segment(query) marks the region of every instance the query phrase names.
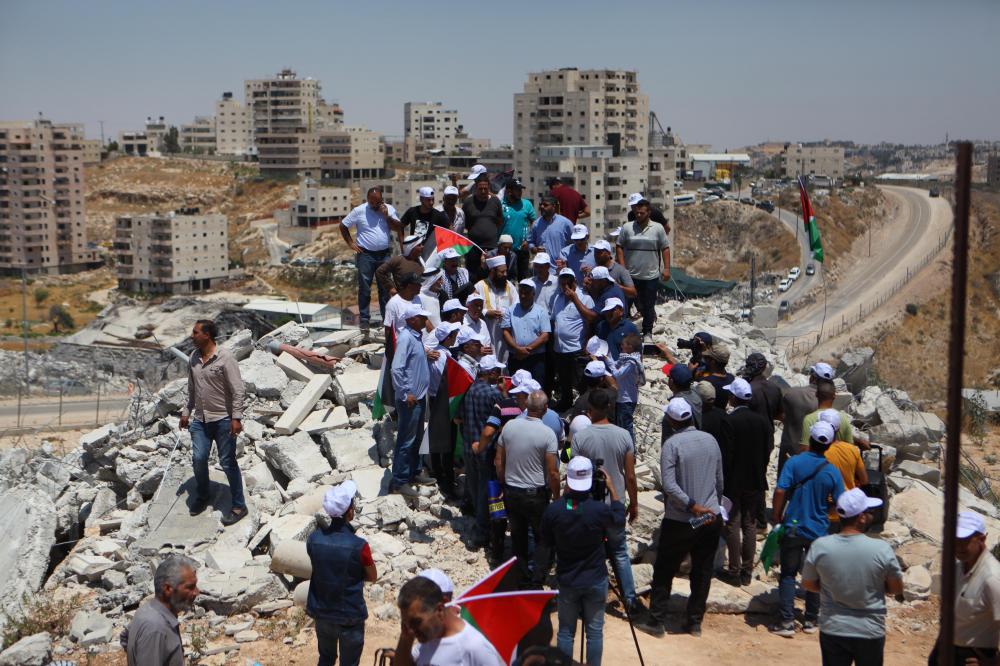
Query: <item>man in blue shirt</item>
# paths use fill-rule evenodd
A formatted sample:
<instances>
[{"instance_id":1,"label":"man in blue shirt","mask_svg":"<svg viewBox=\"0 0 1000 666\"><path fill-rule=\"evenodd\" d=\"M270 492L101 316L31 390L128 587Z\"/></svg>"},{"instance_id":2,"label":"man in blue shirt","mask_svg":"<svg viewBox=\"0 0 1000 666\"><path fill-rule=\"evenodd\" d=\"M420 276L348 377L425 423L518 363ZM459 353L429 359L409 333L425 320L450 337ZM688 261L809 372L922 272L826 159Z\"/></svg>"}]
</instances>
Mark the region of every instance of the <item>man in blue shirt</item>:
<instances>
[{"instance_id":1,"label":"man in blue shirt","mask_svg":"<svg viewBox=\"0 0 1000 666\"><path fill-rule=\"evenodd\" d=\"M607 300L615 297L625 303L625 295L621 288L618 286L608 270L605 266L597 266L590 272L589 283L589 289L585 280L584 285L588 290L594 301L596 313L599 316L602 311Z\"/></svg>"},{"instance_id":2,"label":"man in blue shirt","mask_svg":"<svg viewBox=\"0 0 1000 666\"><path fill-rule=\"evenodd\" d=\"M518 290L519 302L513 307L504 311L501 326L502 334L510 352L509 363L511 373L521 369L527 369L536 381L542 383L545 379L545 347L550 335L551 328L548 311L543 307L535 302L535 285L532 279L524 279L519 283Z\"/></svg>"},{"instance_id":3,"label":"man in blue shirt","mask_svg":"<svg viewBox=\"0 0 1000 666\"><path fill-rule=\"evenodd\" d=\"M523 184L519 179L512 179L506 183L502 205L503 225L501 229L501 234L510 236L512 246L517 258L517 275L527 275L529 250L528 240L533 222L538 216L530 200L522 198Z\"/></svg>"},{"instance_id":4,"label":"man in blue shirt","mask_svg":"<svg viewBox=\"0 0 1000 666\"><path fill-rule=\"evenodd\" d=\"M613 360L617 361L621 350L621 342L626 335L639 333L638 329L634 323L624 317L624 302L618 298L608 298L601 311L603 320L598 323L595 329L595 335L604 340L608 343L608 356Z\"/></svg>"},{"instance_id":5,"label":"man in blue shirt","mask_svg":"<svg viewBox=\"0 0 1000 666\"><path fill-rule=\"evenodd\" d=\"M542 198L540 205L540 216L534 223L531 229L529 244L532 251L543 251L548 254L553 265L562 250L569 242L573 228L573 223L567 218L556 213L558 202L555 197L548 195Z\"/></svg>"},{"instance_id":6,"label":"man in blue shirt","mask_svg":"<svg viewBox=\"0 0 1000 666\"><path fill-rule=\"evenodd\" d=\"M828 423L819 421L810 428L809 450L788 459L778 479L772 502L772 524L784 524L784 533L781 540L779 586L781 621L770 629L773 633L790 639L795 633L794 614L795 580L803 565L812 542L827 534L829 526L828 514L830 507L845 490L840 472L824 458L824 452L835 439L834 428ZM805 633L816 633L820 602L819 593L807 591L805 614L802 628Z\"/></svg>"},{"instance_id":7,"label":"man in blue shirt","mask_svg":"<svg viewBox=\"0 0 1000 666\"><path fill-rule=\"evenodd\" d=\"M534 302L542 307L549 313L551 319L552 302L558 290L558 281L552 268L549 256L543 252L539 252L533 258L531 264L532 273L531 279L535 286Z\"/></svg>"},{"instance_id":8,"label":"man in blue shirt","mask_svg":"<svg viewBox=\"0 0 1000 666\"><path fill-rule=\"evenodd\" d=\"M392 465L392 478L389 492L415 497L420 494L411 484L431 485L437 481L418 472L419 462L419 448L423 435L427 395L429 387L430 375L427 355L422 342L422 335L429 313L419 304L410 304L402 314L407 326L399 331L391 367L391 375L394 389L397 418L397 433Z\"/></svg>"},{"instance_id":9,"label":"man in blue shirt","mask_svg":"<svg viewBox=\"0 0 1000 666\"><path fill-rule=\"evenodd\" d=\"M594 248L589 245L589 229L584 225L578 224L573 227L571 235L572 243L562 248L556 263L560 268L569 267L574 271L577 281L583 282L582 263L592 267L597 265Z\"/></svg>"},{"instance_id":10,"label":"man in blue shirt","mask_svg":"<svg viewBox=\"0 0 1000 666\"><path fill-rule=\"evenodd\" d=\"M578 287L575 272L566 266L559 271L559 291L554 298L552 308L553 329L555 338L554 345L554 362L557 381L555 385L559 387L559 399L556 405L556 410L562 412L569 409L573 402L573 389L579 385L580 362L588 321L596 318L593 299Z\"/></svg>"},{"instance_id":11,"label":"man in blue shirt","mask_svg":"<svg viewBox=\"0 0 1000 666\"><path fill-rule=\"evenodd\" d=\"M383 202L381 188L376 186L367 190L367 202L353 209L340 223L340 231L343 239L355 253L355 263L357 271L358 303L361 330L367 338L370 319L370 291L377 267L390 257L390 229L401 232L402 224L398 219L396 210ZM379 284L378 293L380 313L384 313L386 304L389 298L387 289ZM352 238L350 229L357 226L357 239Z\"/></svg>"}]
</instances>

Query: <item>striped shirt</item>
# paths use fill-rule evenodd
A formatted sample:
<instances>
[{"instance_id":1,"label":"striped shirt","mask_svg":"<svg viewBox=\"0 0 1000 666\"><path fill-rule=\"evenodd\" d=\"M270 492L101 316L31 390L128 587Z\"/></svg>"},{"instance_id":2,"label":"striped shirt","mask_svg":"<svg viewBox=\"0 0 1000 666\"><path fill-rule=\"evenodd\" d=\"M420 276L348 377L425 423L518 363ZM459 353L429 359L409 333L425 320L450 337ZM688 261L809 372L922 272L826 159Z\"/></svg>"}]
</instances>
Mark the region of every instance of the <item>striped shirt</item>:
<instances>
[{"instance_id":1,"label":"striped shirt","mask_svg":"<svg viewBox=\"0 0 1000 666\"><path fill-rule=\"evenodd\" d=\"M501 400L502 396L497 387L478 378L468 389L462 401L461 407L462 421L462 436L466 447L471 446L472 442L478 441L482 430L486 423L495 405Z\"/></svg>"},{"instance_id":2,"label":"striped shirt","mask_svg":"<svg viewBox=\"0 0 1000 666\"><path fill-rule=\"evenodd\" d=\"M689 501L718 512L723 492L723 471L721 451L715 438L690 426L671 436L664 442L661 453L661 472L666 518L677 521L687 521L694 517L688 508Z\"/></svg>"}]
</instances>

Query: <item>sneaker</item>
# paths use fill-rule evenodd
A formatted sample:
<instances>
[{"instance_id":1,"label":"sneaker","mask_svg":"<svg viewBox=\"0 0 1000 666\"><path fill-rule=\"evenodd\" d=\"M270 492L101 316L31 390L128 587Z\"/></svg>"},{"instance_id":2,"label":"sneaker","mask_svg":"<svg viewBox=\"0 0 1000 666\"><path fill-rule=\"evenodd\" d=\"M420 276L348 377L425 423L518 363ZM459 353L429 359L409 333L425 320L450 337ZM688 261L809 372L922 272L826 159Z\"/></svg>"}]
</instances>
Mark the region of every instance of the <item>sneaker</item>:
<instances>
[{"instance_id":1,"label":"sneaker","mask_svg":"<svg viewBox=\"0 0 1000 666\"><path fill-rule=\"evenodd\" d=\"M646 618L647 610L638 599L633 602L629 603L625 606L628 617L634 622L642 621Z\"/></svg>"},{"instance_id":2,"label":"sneaker","mask_svg":"<svg viewBox=\"0 0 1000 666\"><path fill-rule=\"evenodd\" d=\"M818 631L818 627L816 621L806 620L802 624L802 629L803 633L809 634L813 634Z\"/></svg>"},{"instance_id":3,"label":"sneaker","mask_svg":"<svg viewBox=\"0 0 1000 666\"><path fill-rule=\"evenodd\" d=\"M752 574L747 572L740 573L740 586L749 586L752 582Z\"/></svg>"},{"instance_id":4,"label":"sneaker","mask_svg":"<svg viewBox=\"0 0 1000 666\"><path fill-rule=\"evenodd\" d=\"M694 637L700 637L702 632L701 631L701 624L691 623L689 624L685 624L684 629L688 634Z\"/></svg>"},{"instance_id":5,"label":"sneaker","mask_svg":"<svg viewBox=\"0 0 1000 666\"><path fill-rule=\"evenodd\" d=\"M795 627L794 622L780 622L768 628L770 632L781 637L790 638L794 637L795 633Z\"/></svg>"},{"instance_id":6,"label":"sneaker","mask_svg":"<svg viewBox=\"0 0 1000 666\"><path fill-rule=\"evenodd\" d=\"M405 497L419 497L419 491L410 484L402 484L391 489L389 494L397 494L402 495Z\"/></svg>"},{"instance_id":7,"label":"sneaker","mask_svg":"<svg viewBox=\"0 0 1000 666\"><path fill-rule=\"evenodd\" d=\"M189 512L191 516L197 516L204 512L208 505L208 502L205 500L195 500L190 507Z\"/></svg>"},{"instance_id":8,"label":"sneaker","mask_svg":"<svg viewBox=\"0 0 1000 666\"><path fill-rule=\"evenodd\" d=\"M244 508L240 510L236 509L231 509L229 513L220 520L224 526L229 526L238 522L248 515L248 510Z\"/></svg>"},{"instance_id":9,"label":"sneaker","mask_svg":"<svg viewBox=\"0 0 1000 666\"><path fill-rule=\"evenodd\" d=\"M665 635L666 631L664 625L660 622L651 618L648 620L637 622L633 622L634 627L639 630L655 637L661 637Z\"/></svg>"},{"instance_id":10,"label":"sneaker","mask_svg":"<svg viewBox=\"0 0 1000 666\"><path fill-rule=\"evenodd\" d=\"M438 480L428 475L425 472L421 472L411 478L411 484L422 485L436 485Z\"/></svg>"}]
</instances>

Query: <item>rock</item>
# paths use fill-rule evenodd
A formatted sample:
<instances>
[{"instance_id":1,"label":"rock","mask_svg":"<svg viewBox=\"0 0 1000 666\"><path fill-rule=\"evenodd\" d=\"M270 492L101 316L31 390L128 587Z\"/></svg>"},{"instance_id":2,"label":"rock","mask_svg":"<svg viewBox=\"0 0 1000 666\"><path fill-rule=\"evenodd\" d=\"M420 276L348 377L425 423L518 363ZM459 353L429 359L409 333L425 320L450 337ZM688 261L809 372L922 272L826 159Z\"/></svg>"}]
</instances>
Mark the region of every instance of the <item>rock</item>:
<instances>
[{"instance_id":1,"label":"rock","mask_svg":"<svg viewBox=\"0 0 1000 666\"><path fill-rule=\"evenodd\" d=\"M5 650L0 655L0 666L45 666L50 663L52 647L51 635L45 631L21 639Z\"/></svg>"},{"instance_id":2,"label":"rock","mask_svg":"<svg viewBox=\"0 0 1000 666\"><path fill-rule=\"evenodd\" d=\"M236 633L233 638L238 643L244 643L257 641L259 638L259 632L252 630L247 630Z\"/></svg>"},{"instance_id":3,"label":"rock","mask_svg":"<svg viewBox=\"0 0 1000 666\"><path fill-rule=\"evenodd\" d=\"M285 374L275 363L274 358L270 353L265 351L255 350L248 358L239 363L240 371L247 391L264 398L280 398L281 392L289 383L289 379Z\"/></svg>"},{"instance_id":4,"label":"rock","mask_svg":"<svg viewBox=\"0 0 1000 666\"><path fill-rule=\"evenodd\" d=\"M3 536L3 543L0 547L0 567L3 583L0 588L0 632L6 625L7 617L21 615L24 599L31 596L41 588L48 570L50 550L55 542L56 520L56 509L48 495L40 489L25 487L17 487L0 493L0 532Z\"/></svg>"},{"instance_id":5,"label":"rock","mask_svg":"<svg viewBox=\"0 0 1000 666\"><path fill-rule=\"evenodd\" d=\"M896 470L906 476L924 481L936 486L940 483L941 473L938 468L916 462L914 461L906 460L899 463Z\"/></svg>"},{"instance_id":6,"label":"rock","mask_svg":"<svg viewBox=\"0 0 1000 666\"><path fill-rule=\"evenodd\" d=\"M161 417L178 412L186 405L187 399L187 378L181 378L172 381L167 384L157 392L155 397L156 413Z\"/></svg>"},{"instance_id":7,"label":"rock","mask_svg":"<svg viewBox=\"0 0 1000 666\"><path fill-rule=\"evenodd\" d=\"M705 609L710 613L730 614L755 613L772 613L778 608L779 602L777 587L754 580L749 587L734 587L713 580ZM686 578L674 578L668 609L672 612L680 613L685 610L690 590L690 581Z\"/></svg>"},{"instance_id":8,"label":"rock","mask_svg":"<svg viewBox=\"0 0 1000 666\"><path fill-rule=\"evenodd\" d=\"M383 526L387 526L395 524L405 520L410 516L410 509L403 497L399 495L389 495L384 498L379 506L379 515Z\"/></svg>"},{"instance_id":9,"label":"rock","mask_svg":"<svg viewBox=\"0 0 1000 666\"><path fill-rule=\"evenodd\" d=\"M943 530L943 495L942 491L922 481L914 480L912 485L904 491L895 495L890 502L891 517L905 524L917 535L935 543L940 543ZM987 534L987 547L991 549L1000 541L1000 521L990 515L984 515ZM970 508L964 498L960 494L960 511Z\"/></svg>"},{"instance_id":10,"label":"rock","mask_svg":"<svg viewBox=\"0 0 1000 666\"><path fill-rule=\"evenodd\" d=\"M302 422L299 426L300 429L311 434L319 434L331 430L342 429L352 425L354 417L349 417L346 408L341 405L325 408L318 408L318 404L329 401L320 400L315 408Z\"/></svg>"},{"instance_id":11,"label":"rock","mask_svg":"<svg viewBox=\"0 0 1000 666\"><path fill-rule=\"evenodd\" d=\"M294 379L290 379L288 383L282 390L280 395L279 402L282 408L287 410L290 405L306 386L306 382Z\"/></svg>"},{"instance_id":12,"label":"rock","mask_svg":"<svg viewBox=\"0 0 1000 666\"><path fill-rule=\"evenodd\" d=\"M331 389L336 403L345 406L349 412L356 407L360 401L371 399L376 391L380 375L379 370L372 370L360 365L355 365L346 372L334 376Z\"/></svg>"},{"instance_id":13,"label":"rock","mask_svg":"<svg viewBox=\"0 0 1000 666\"><path fill-rule=\"evenodd\" d=\"M406 549L405 544L398 539L384 532L378 532L364 537L368 541L374 557L380 556L384 559L390 559L403 553Z\"/></svg>"},{"instance_id":14,"label":"rock","mask_svg":"<svg viewBox=\"0 0 1000 666\"><path fill-rule=\"evenodd\" d=\"M250 491L261 489L269 489L274 487L274 478L269 466L262 461L255 464L250 469L243 471L243 479L245 488Z\"/></svg>"},{"instance_id":15,"label":"rock","mask_svg":"<svg viewBox=\"0 0 1000 666\"><path fill-rule=\"evenodd\" d=\"M837 376L844 379L850 391L855 395L861 393L869 384L871 380L875 351L869 347L864 347L859 349L847 351L841 356L836 369Z\"/></svg>"},{"instance_id":16,"label":"rock","mask_svg":"<svg viewBox=\"0 0 1000 666\"><path fill-rule=\"evenodd\" d=\"M294 346L310 337L309 329L293 321L289 321L260 338L257 343L257 349L267 349L269 344L272 340L276 340L277 342Z\"/></svg>"},{"instance_id":17,"label":"rock","mask_svg":"<svg viewBox=\"0 0 1000 666\"><path fill-rule=\"evenodd\" d=\"M882 424L871 429L871 437L873 441L884 442L896 447L901 456L911 459L918 459L931 450L931 445L939 441L943 437L945 429L944 423L935 414L928 412L901 412L894 420L887 420L883 415Z\"/></svg>"},{"instance_id":18,"label":"rock","mask_svg":"<svg viewBox=\"0 0 1000 666\"><path fill-rule=\"evenodd\" d=\"M234 572L221 572L207 571L199 572L198 584L202 594L196 599L199 605L218 614L227 615L248 611L258 604L286 596L287 592L279 578L261 566L249 566Z\"/></svg>"},{"instance_id":19,"label":"rock","mask_svg":"<svg viewBox=\"0 0 1000 666\"><path fill-rule=\"evenodd\" d=\"M206 565L216 570L224 572L229 572L236 571L245 566L253 560L253 555L248 549L239 547L229 547L225 545L215 545L205 553L205 561Z\"/></svg>"},{"instance_id":20,"label":"rock","mask_svg":"<svg viewBox=\"0 0 1000 666\"><path fill-rule=\"evenodd\" d=\"M355 470L350 473L351 478L357 485L359 494L362 499L367 500L373 499L379 496L383 490L388 488L389 480L391 476L390 470L375 466L372 466Z\"/></svg>"},{"instance_id":21,"label":"rock","mask_svg":"<svg viewBox=\"0 0 1000 666\"><path fill-rule=\"evenodd\" d=\"M887 444L878 444L877 446L881 449L882 457L882 472L888 474L895 464L897 455L897 451L894 447ZM879 452L874 448L861 452L867 469L878 469Z\"/></svg>"},{"instance_id":22,"label":"rock","mask_svg":"<svg viewBox=\"0 0 1000 666\"><path fill-rule=\"evenodd\" d=\"M399 618L399 611L395 604L387 603L378 607L374 612L375 616L380 620L385 621L397 621Z\"/></svg>"},{"instance_id":23,"label":"rock","mask_svg":"<svg viewBox=\"0 0 1000 666\"><path fill-rule=\"evenodd\" d=\"M273 518L268 524L271 528L270 538L272 555L275 549L281 542L286 540L305 541L315 528L316 522L314 517L293 513Z\"/></svg>"},{"instance_id":24,"label":"rock","mask_svg":"<svg viewBox=\"0 0 1000 666\"><path fill-rule=\"evenodd\" d=\"M251 329L243 329L230 335L228 339L223 342L221 346L230 351L237 361L242 361L250 356L254 348Z\"/></svg>"},{"instance_id":25,"label":"rock","mask_svg":"<svg viewBox=\"0 0 1000 666\"><path fill-rule=\"evenodd\" d=\"M298 498L313 490L315 484L300 478L290 480L286 488L286 494L288 498L293 500Z\"/></svg>"},{"instance_id":26,"label":"rock","mask_svg":"<svg viewBox=\"0 0 1000 666\"><path fill-rule=\"evenodd\" d=\"M229 636L233 636L241 632L249 630L254 626L254 618L249 618L245 620L225 625L224 630L225 635Z\"/></svg>"},{"instance_id":27,"label":"rock","mask_svg":"<svg viewBox=\"0 0 1000 666\"><path fill-rule=\"evenodd\" d=\"M48 494L51 500L56 500L69 483L71 475L68 467L53 460L49 460L41 463L38 467L35 478L37 486Z\"/></svg>"},{"instance_id":28,"label":"rock","mask_svg":"<svg viewBox=\"0 0 1000 666\"><path fill-rule=\"evenodd\" d=\"M941 550L936 544L925 540L915 540L907 543L904 543L895 549L896 556L901 566L904 570L914 566L923 566L929 570L932 564L935 560L939 559Z\"/></svg>"},{"instance_id":29,"label":"rock","mask_svg":"<svg viewBox=\"0 0 1000 666\"><path fill-rule=\"evenodd\" d=\"M81 436L79 444L85 451L94 455L100 454L109 442L110 438L116 427L112 422Z\"/></svg>"},{"instance_id":30,"label":"rock","mask_svg":"<svg viewBox=\"0 0 1000 666\"><path fill-rule=\"evenodd\" d=\"M70 573L86 580L98 580L104 572L115 567L115 562L108 558L102 556L83 553L75 553L65 562L65 569Z\"/></svg>"},{"instance_id":31,"label":"rock","mask_svg":"<svg viewBox=\"0 0 1000 666\"><path fill-rule=\"evenodd\" d=\"M653 573L653 564L641 563L631 565L634 582L637 593L644 594L650 589Z\"/></svg>"},{"instance_id":32,"label":"rock","mask_svg":"<svg viewBox=\"0 0 1000 666\"><path fill-rule=\"evenodd\" d=\"M263 452L268 463L281 472L288 479L299 478L314 481L331 472L332 468L323 454L320 448L307 433L301 431L289 436L277 437L259 445L259 449Z\"/></svg>"},{"instance_id":33,"label":"rock","mask_svg":"<svg viewBox=\"0 0 1000 666\"><path fill-rule=\"evenodd\" d=\"M930 573L924 566L912 566L905 571L903 575L903 596L907 601L926 600L930 595L932 581Z\"/></svg>"},{"instance_id":34,"label":"rock","mask_svg":"<svg viewBox=\"0 0 1000 666\"><path fill-rule=\"evenodd\" d=\"M293 601L290 599L281 599L276 601L266 602L257 605L252 608L253 612L262 617L271 615L281 610L289 608L293 605Z\"/></svg>"},{"instance_id":35,"label":"rock","mask_svg":"<svg viewBox=\"0 0 1000 666\"><path fill-rule=\"evenodd\" d=\"M753 308L752 315L752 322L755 327L762 329L772 329L778 327L779 316L778 307L771 305L758 305Z\"/></svg>"},{"instance_id":36,"label":"rock","mask_svg":"<svg viewBox=\"0 0 1000 666\"><path fill-rule=\"evenodd\" d=\"M323 453L337 471L346 472L368 467L378 464L379 458L376 443L372 438L350 431L335 430L324 432L321 436Z\"/></svg>"},{"instance_id":37,"label":"rock","mask_svg":"<svg viewBox=\"0 0 1000 666\"><path fill-rule=\"evenodd\" d=\"M112 622L101 614L80 610L74 616L70 626L70 637L84 647L108 643L113 638L114 626Z\"/></svg>"},{"instance_id":38,"label":"rock","mask_svg":"<svg viewBox=\"0 0 1000 666\"><path fill-rule=\"evenodd\" d=\"M268 429L258 421L251 419L243 420L243 433L250 439L255 442L263 440Z\"/></svg>"}]
</instances>

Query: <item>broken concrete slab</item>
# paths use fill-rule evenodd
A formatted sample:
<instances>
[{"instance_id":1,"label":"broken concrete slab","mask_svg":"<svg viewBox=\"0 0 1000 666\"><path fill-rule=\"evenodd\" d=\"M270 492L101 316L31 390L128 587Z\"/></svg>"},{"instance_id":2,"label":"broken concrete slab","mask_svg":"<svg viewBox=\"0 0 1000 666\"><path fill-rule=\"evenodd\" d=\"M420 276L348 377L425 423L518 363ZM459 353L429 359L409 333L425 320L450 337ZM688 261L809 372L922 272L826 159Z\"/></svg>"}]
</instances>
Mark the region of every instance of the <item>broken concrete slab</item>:
<instances>
[{"instance_id":1,"label":"broken concrete slab","mask_svg":"<svg viewBox=\"0 0 1000 666\"><path fill-rule=\"evenodd\" d=\"M273 551L270 565L271 571L292 576L296 578L305 579L311 578L312 566L307 550L305 541L286 540L280 543Z\"/></svg>"},{"instance_id":2,"label":"broken concrete slab","mask_svg":"<svg viewBox=\"0 0 1000 666\"><path fill-rule=\"evenodd\" d=\"M51 636L47 631L23 638L12 645L0 654L0 666L47 666L51 661L52 643Z\"/></svg>"},{"instance_id":3,"label":"broken concrete slab","mask_svg":"<svg viewBox=\"0 0 1000 666\"><path fill-rule=\"evenodd\" d=\"M287 479L303 478L312 482L333 471L330 465L319 447L312 439L309 434L301 431L288 436L277 437L265 442L260 443L258 447L263 453L268 463L283 474Z\"/></svg>"},{"instance_id":4,"label":"broken concrete slab","mask_svg":"<svg viewBox=\"0 0 1000 666\"><path fill-rule=\"evenodd\" d=\"M299 429L312 434L320 434L327 431L347 428L350 424L350 420L346 408L341 405L337 405L331 408L314 410L307 416L299 426Z\"/></svg>"},{"instance_id":5,"label":"broken concrete slab","mask_svg":"<svg viewBox=\"0 0 1000 666\"><path fill-rule=\"evenodd\" d=\"M306 365L286 351L277 356L276 365L284 371L287 376L291 379L307 382L315 375Z\"/></svg>"},{"instance_id":6,"label":"broken concrete slab","mask_svg":"<svg viewBox=\"0 0 1000 666\"><path fill-rule=\"evenodd\" d=\"M333 393L335 402L346 407L350 411L354 409L360 401L373 399L380 376L380 371L372 370L360 365L354 365L348 370L341 374L335 375L331 389Z\"/></svg>"},{"instance_id":7,"label":"broken concrete slab","mask_svg":"<svg viewBox=\"0 0 1000 666\"><path fill-rule=\"evenodd\" d=\"M267 349L270 342L275 339L278 342L295 346L310 337L310 330L294 321L289 321L261 337L257 342L257 346L258 350Z\"/></svg>"},{"instance_id":8,"label":"broken concrete slab","mask_svg":"<svg viewBox=\"0 0 1000 666\"><path fill-rule=\"evenodd\" d=\"M333 381L331 375L315 375L308 382L275 425L274 429L278 434L287 435L293 433L309 414L316 403L330 386Z\"/></svg>"},{"instance_id":9,"label":"broken concrete slab","mask_svg":"<svg viewBox=\"0 0 1000 666\"><path fill-rule=\"evenodd\" d=\"M0 631L5 627L8 617L19 617L22 613L24 600L31 597L43 584L48 568L50 551L55 541L57 514L56 509L48 494L37 488L15 487L0 494L0 534L5 535L0 546L0 568L4 582L0 587Z\"/></svg>"},{"instance_id":10,"label":"broken concrete slab","mask_svg":"<svg viewBox=\"0 0 1000 666\"><path fill-rule=\"evenodd\" d=\"M256 350L249 357L239 363L240 370L247 392L255 394L260 397L278 399L282 390L288 384L289 380L285 373L275 363L274 357L268 352Z\"/></svg>"},{"instance_id":11,"label":"broken concrete slab","mask_svg":"<svg viewBox=\"0 0 1000 666\"><path fill-rule=\"evenodd\" d=\"M908 477L919 479L937 486L940 482L941 478L941 471L936 467L909 460L905 460L898 464L896 471Z\"/></svg>"},{"instance_id":12,"label":"broken concrete slab","mask_svg":"<svg viewBox=\"0 0 1000 666\"><path fill-rule=\"evenodd\" d=\"M360 497L365 500L371 500L387 492L391 477L391 473L389 469L376 466L371 466L365 468L353 470L350 474L351 479L356 483Z\"/></svg>"},{"instance_id":13,"label":"broken concrete slab","mask_svg":"<svg viewBox=\"0 0 1000 666\"><path fill-rule=\"evenodd\" d=\"M237 361L242 361L250 356L254 348L251 329L243 329L234 333L220 345L230 351Z\"/></svg>"},{"instance_id":14,"label":"broken concrete slab","mask_svg":"<svg viewBox=\"0 0 1000 666\"><path fill-rule=\"evenodd\" d=\"M359 329L346 329L342 330L329 332L313 341L314 345L321 346L332 347L336 345L347 345L353 347L362 342L364 336Z\"/></svg>"},{"instance_id":15,"label":"broken concrete slab","mask_svg":"<svg viewBox=\"0 0 1000 666\"><path fill-rule=\"evenodd\" d=\"M397 556L403 553L406 549L405 543L385 532L378 532L373 534L365 536L373 553L373 557L380 557L384 559L389 559Z\"/></svg>"},{"instance_id":16,"label":"broken concrete slab","mask_svg":"<svg viewBox=\"0 0 1000 666\"><path fill-rule=\"evenodd\" d=\"M382 499L379 505L379 516L383 527L397 524L409 518L410 514L410 509L403 497L399 495L389 495Z\"/></svg>"},{"instance_id":17,"label":"broken concrete slab","mask_svg":"<svg viewBox=\"0 0 1000 666\"><path fill-rule=\"evenodd\" d=\"M204 557L206 565L218 571L229 572L238 570L249 564L253 559L253 555L247 548L239 547L234 548L221 545L216 545L209 549L206 553Z\"/></svg>"},{"instance_id":18,"label":"broken concrete slab","mask_svg":"<svg viewBox=\"0 0 1000 666\"><path fill-rule=\"evenodd\" d=\"M863 347L858 349L850 350L841 355L837 365L836 372L837 376L844 379L850 391L854 394L860 394L871 382L875 351L869 347Z\"/></svg>"},{"instance_id":19,"label":"broken concrete slab","mask_svg":"<svg viewBox=\"0 0 1000 666\"><path fill-rule=\"evenodd\" d=\"M323 433L321 437L323 453L330 462L334 469L343 472L369 467L380 463L376 441L365 433L359 433L354 431L332 430Z\"/></svg>"},{"instance_id":20,"label":"broken concrete slab","mask_svg":"<svg viewBox=\"0 0 1000 666\"><path fill-rule=\"evenodd\" d=\"M908 601L924 600L929 598L931 589L932 581L931 575L926 567L919 565L908 567L903 576L903 597Z\"/></svg>"},{"instance_id":21,"label":"broken concrete slab","mask_svg":"<svg viewBox=\"0 0 1000 666\"><path fill-rule=\"evenodd\" d=\"M70 638L84 647L108 643L113 638L114 626L112 622L101 614L80 609L74 616L70 625Z\"/></svg>"},{"instance_id":22,"label":"broken concrete slab","mask_svg":"<svg viewBox=\"0 0 1000 666\"><path fill-rule=\"evenodd\" d=\"M294 513L283 515L272 518L268 525L271 527L270 538L272 556L278 546L285 541L291 540L304 542L316 527L315 517Z\"/></svg>"},{"instance_id":23,"label":"broken concrete slab","mask_svg":"<svg viewBox=\"0 0 1000 666\"><path fill-rule=\"evenodd\" d=\"M220 615L229 615L242 612L247 612L256 605L262 603L286 596L288 592L280 579L262 566L249 566L233 572L218 572L207 570L199 573L198 585L202 594L197 599L197 604Z\"/></svg>"},{"instance_id":24,"label":"broken concrete slab","mask_svg":"<svg viewBox=\"0 0 1000 666\"><path fill-rule=\"evenodd\" d=\"M110 423L93 430L80 437L79 444L87 452L95 455L102 451L108 443L111 436L115 431L116 427L115 423Z\"/></svg>"}]
</instances>

